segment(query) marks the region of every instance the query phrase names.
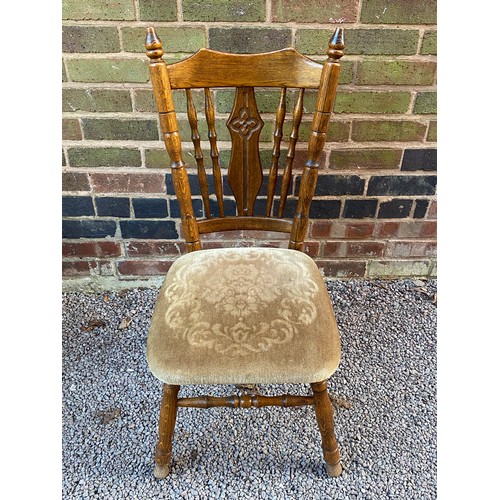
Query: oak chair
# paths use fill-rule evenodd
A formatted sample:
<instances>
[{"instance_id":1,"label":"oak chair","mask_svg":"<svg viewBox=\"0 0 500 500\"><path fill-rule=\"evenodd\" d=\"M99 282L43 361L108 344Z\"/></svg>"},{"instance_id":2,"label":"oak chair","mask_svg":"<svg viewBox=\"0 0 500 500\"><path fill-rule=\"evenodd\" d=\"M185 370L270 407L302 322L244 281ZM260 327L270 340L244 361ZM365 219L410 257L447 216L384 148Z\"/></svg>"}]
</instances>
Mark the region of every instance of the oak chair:
<instances>
[{"instance_id":1,"label":"oak chair","mask_svg":"<svg viewBox=\"0 0 500 500\"><path fill-rule=\"evenodd\" d=\"M302 55L292 48L261 54L232 54L203 49L183 61L168 65L162 58L165 50L153 27L147 29L146 45L152 83L164 142L171 161L172 178L181 213L181 221L187 252L175 261L166 276L155 307L147 341L147 359L151 371L163 384L154 475L159 479L166 477L170 470L173 432L178 408L292 406L313 405L322 440L322 449L328 475L338 477L342 470L334 429L333 410L327 391L327 380L337 369L340 358L340 340L333 310L324 281L314 261L302 251L308 228L308 214L317 179L320 154L323 148L336 93L344 47L343 28L337 28L329 41L326 62L321 64ZM280 95L274 123L273 146L268 174L264 216L254 216L254 208L263 182L263 172L259 150L259 137L263 124L255 99L254 87L280 88ZM278 384L283 383L308 383L313 395L266 396L246 393L228 397L178 397L180 386L196 384ZM219 158L212 88L235 87L234 106L226 123L233 143L226 181L236 203L237 215L225 215L225 192ZM200 235L218 231L249 230L275 231L289 234L288 248L227 248L202 250ZM316 106L293 220L284 218L306 88L317 90ZM197 219L194 213L187 170L182 155L182 147L172 89L185 90L188 117L205 217ZM214 193L210 194L192 89L203 89ZM295 89L297 98L292 115L292 127L279 195L277 189L280 152L288 89Z\"/></svg>"}]
</instances>

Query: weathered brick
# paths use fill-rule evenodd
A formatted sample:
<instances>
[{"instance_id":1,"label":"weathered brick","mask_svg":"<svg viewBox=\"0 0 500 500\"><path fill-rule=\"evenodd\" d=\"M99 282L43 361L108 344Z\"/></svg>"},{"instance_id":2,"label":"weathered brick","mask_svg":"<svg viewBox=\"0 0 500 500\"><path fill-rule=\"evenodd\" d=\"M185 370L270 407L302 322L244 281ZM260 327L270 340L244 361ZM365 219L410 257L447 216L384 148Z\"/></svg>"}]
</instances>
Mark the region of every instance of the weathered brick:
<instances>
[{"instance_id":1,"label":"weathered brick","mask_svg":"<svg viewBox=\"0 0 500 500\"><path fill-rule=\"evenodd\" d=\"M156 119L123 119L101 118L82 118L82 126L84 133L86 139L103 140L137 140L152 141L159 140L158 123Z\"/></svg>"},{"instance_id":2,"label":"weathered brick","mask_svg":"<svg viewBox=\"0 0 500 500\"><path fill-rule=\"evenodd\" d=\"M82 140L82 134L80 126L80 123L78 119L62 119L62 140Z\"/></svg>"},{"instance_id":3,"label":"weathered brick","mask_svg":"<svg viewBox=\"0 0 500 500\"><path fill-rule=\"evenodd\" d=\"M343 217L346 218L371 218L375 217L377 206L378 201L375 199L356 199L352 200L346 200L344 204Z\"/></svg>"},{"instance_id":4,"label":"weathered brick","mask_svg":"<svg viewBox=\"0 0 500 500\"><path fill-rule=\"evenodd\" d=\"M437 31L432 30L430 31L426 31L423 38L422 43L421 50L421 54L426 55L437 55Z\"/></svg>"},{"instance_id":5,"label":"weathered brick","mask_svg":"<svg viewBox=\"0 0 500 500\"><path fill-rule=\"evenodd\" d=\"M211 49L235 53L255 53L266 52L280 49L291 46L292 30L287 28L252 28L240 27L220 28L209 28L209 46Z\"/></svg>"},{"instance_id":6,"label":"weathered brick","mask_svg":"<svg viewBox=\"0 0 500 500\"><path fill-rule=\"evenodd\" d=\"M64 62L64 59L62 62L62 82L67 82L68 80L68 79Z\"/></svg>"},{"instance_id":7,"label":"weathered brick","mask_svg":"<svg viewBox=\"0 0 500 500\"><path fill-rule=\"evenodd\" d=\"M408 217L413 204L413 200L409 199L403 199L398 198L387 201L380 202L377 218L401 218Z\"/></svg>"},{"instance_id":8,"label":"weathered brick","mask_svg":"<svg viewBox=\"0 0 500 500\"><path fill-rule=\"evenodd\" d=\"M156 31L163 43L163 49L168 52L194 53L199 49L206 46L205 35L205 29L201 27L170 27L166 28L158 28ZM145 51L144 42L146 30L142 27L124 27L122 30L123 45L126 52L133 52L142 53Z\"/></svg>"},{"instance_id":9,"label":"weathered brick","mask_svg":"<svg viewBox=\"0 0 500 500\"><path fill-rule=\"evenodd\" d=\"M178 256L185 253L185 243L182 241L175 242L169 241L162 241L156 240L150 241L132 240L125 243L127 255L131 257L158 256Z\"/></svg>"},{"instance_id":10,"label":"weathered brick","mask_svg":"<svg viewBox=\"0 0 500 500\"><path fill-rule=\"evenodd\" d=\"M121 230L122 236L125 239L173 239L177 240L179 237L178 233L175 227L175 222L170 220L155 221L153 220L123 220L119 222Z\"/></svg>"},{"instance_id":11,"label":"weathered brick","mask_svg":"<svg viewBox=\"0 0 500 500\"><path fill-rule=\"evenodd\" d=\"M437 0L429 0L425 2L418 0L409 0L388 2L384 0L363 0L361 15L361 23L388 24L436 24L436 20Z\"/></svg>"},{"instance_id":12,"label":"weathered brick","mask_svg":"<svg viewBox=\"0 0 500 500\"><path fill-rule=\"evenodd\" d=\"M396 113L405 113L409 107L411 96L409 92L401 92L397 91L393 92L357 91L339 91L336 96L335 109L335 113L381 113L385 114Z\"/></svg>"},{"instance_id":13,"label":"weathered brick","mask_svg":"<svg viewBox=\"0 0 500 500\"><path fill-rule=\"evenodd\" d=\"M375 227L375 223L369 222L360 222L350 221L344 225L345 228L344 233L344 237L348 239L367 239L373 236L374 229Z\"/></svg>"},{"instance_id":14,"label":"weathered brick","mask_svg":"<svg viewBox=\"0 0 500 500\"><path fill-rule=\"evenodd\" d=\"M85 216L89 216L94 215L94 209L91 196L66 196L62 198L62 214L64 217Z\"/></svg>"},{"instance_id":15,"label":"weathered brick","mask_svg":"<svg viewBox=\"0 0 500 500\"><path fill-rule=\"evenodd\" d=\"M62 261L62 276L67 277L88 276L97 271L98 267L98 263L95 261Z\"/></svg>"},{"instance_id":16,"label":"weathered brick","mask_svg":"<svg viewBox=\"0 0 500 500\"><path fill-rule=\"evenodd\" d=\"M368 278L389 278L412 277L427 277L430 269L430 261L399 260L381 261L372 260L368 262L367 275Z\"/></svg>"},{"instance_id":17,"label":"weathered brick","mask_svg":"<svg viewBox=\"0 0 500 500\"><path fill-rule=\"evenodd\" d=\"M333 222L328 220L315 220L311 222L310 235L314 238L328 238L331 234L332 229L333 225Z\"/></svg>"},{"instance_id":18,"label":"weathered brick","mask_svg":"<svg viewBox=\"0 0 500 500\"><path fill-rule=\"evenodd\" d=\"M427 211L427 209L429 205L429 200L421 199L417 199L419 200L415 200L415 207L413 215L414 218L424 218Z\"/></svg>"},{"instance_id":19,"label":"weathered brick","mask_svg":"<svg viewBox=\"0 0 500 500\"><path fill-rule=\"evenodd\" d=\"M78 89L64 88L62 91L63 112L83 111L100 112L123 112L132 111L132 102L129 90L91 89Z\"/></svg>"},{"instance_id":20,"label":"weathered brick","mask_svg":"<svg viewBox=\"0 0 500 500\"><path fill-rule=\"evenodd\" d=\"M401 224L400 222L377 222L375 228L374 233L374 237L379 238L392 238L397 237L398 232Z\"/></svg>"},{"instance_id":21,"label":"weathered brick","mask_svg":"<svg viewBox=\"0 0 500 500\"><path fill-rule=\"evenodd\" d=\"M306 3L300 0L272 0L272 22L289 22L294 21L302 23L325 23L348 22L356 22L359 0L311 0Z\"/></svg>"},{"instance_id":22,"label":"weathered brick","mask_svg":"<svg viewBox=\"0 0 500 500\"><path fill-rule=\"evenodd\" d=\"M157 261L147 261L142 259L140 260L119 261L117 265L118 272L122 275L131 275L146 276L163 275L167 273L173 262L174 261L163 261L165 260Z\"/></svg>"},{"instance_id":23,"label":"weathered brick","mask_svg":"<svg viewBox=\"0 0 500 500\"><path fill-rule=\"evenodd\" d=\"M422 141L425 135L427 129L427 125L421 122L399 121L366 120L360 121L355 120L352 125L351 139L355 141Z\"/></svg>"},{"instance_id":24,"label":"weathered brick","mask_svg":"<svg viewBox=\"0 0 500 500\"><path fill-rule=\"evenodd\" d=\"M360 29L350 28L347 33L348 40L345 51L346 54L391 55L411 55L416 53L419 37L419 31L412 29ZM296 36L296 49L305 54L325 54L328 47L328 41L332 34L332 30L324 29L298 29Z\"/></svg>"},{"instance_id":25,"label":"weathered brick","mask_svg":"<svg viewBox=\"0 0 500 500\"><path fill-rule=\"evenodd\" d=\"M326 277L344 278L346 279L364 277L366 270L366 261L341 259L339 260L330 260L326 261L322 260L316 260L316 263L323 272Z\"/></svg>"},{"instance_id":26,"label":"weathered brick","mask_svg":"<svg viewBox=\"0 0 500 500\"><path fill-rule=\"evenodd\" d=\"M402 175L398 176L372 176L369 181L367 193L369 195L389 196L412 195L430 195L435 194L436 186L436 176L417 176Z\"/></svg>"},{"instance_id":27,"label":"weathered brick","mask_svg":"<svg viewBox=\"0 0 500 500\"><path fill-rule=\"evenodd\" d=\"M345 254L346 257L379 257L383 255L385 247L385 243L381 242L367 241L363 241L351 242L349 241L344 244L346 245Z\"/></svg>"},{"instance_id":28,"label":"weathered brick","mask_svg":"<svg viewBox=\"0 0 500 500\"><path fill-rule=\"evenodd\" d=\"M141 166L141 159L139 150L130 148L97 148L73 147L68 149L69 164L73 167L108 167L113 166L117 167L121 166L126 167L137 167Z\"/></svg>"},{"instance_id":29,"label":"weathered brick","mask_svg":"<svg viewBox=\"0 0 500 500\"><path fill-rule=\"evenodd\" d=\"M68 73L72 81L79 82L93 82L124 83L128 82L135 83L146 83L149 79L149 73L147 61L137 58L132 59L114 58L105 58L93 59L89 58L81 59L68 59L66 62Z\"/></svg>"},{"instance_id":30,"label":"weathered brick","mask_svg":"<svg viewBox=\"0 0 500 500\"><path fill-rule=\"evenodd\" d=\"M414 171L418 170L429 171L433 171L437 170L437 149L433 148L434 149L406 149L404 152L401 168L402 171Z\"/></svg>"},{"instance_id":31,"label":"weathered brick","mask_svg":"<svg viewBox=\"0 0 500 500\"><path fill-rule=\"evenodd\" d=\"M139 19L142 21L177 21L177 3L174 1L165 1L159 2L156 0L138 0L139 6Z\"/></svg>"},{"instance_id":32,"label":"weathered brick","mask_svg":"<svg viewBox=\"0 0 500 500\"><path fill-rule=\"evenodd\" d=\"M413 241L392 241L388 243L386 251L386 257L396 258L419 257L432 257L436 256L437 244L435 241Z\"/></svg>"},{"instance_id":33,"label":"weathered brick","mask_svg":"<svg viewBox=\"0 0 500 500\"><path fill-rule=\"evenodd\" d=\"M437 121L433 120L435 121L430 121L426 139L426 141L432 142L436 142L437 140Z\"/></svg>"},{"instance_id":34,"label":"weathered brick","mask_svg":"<svg viewBox=\"0 0 500 500\"><path fill-rule=\"evenodd\" d=\"M337 169L394 169L398 168L401 160L402 150L398 149L348 149L344 150L333 150L330 155L330 168Z\"/></svg>"},{"instance_id":35,"label":"weathered brick","mask_svg":"<svg viewBox=\"0 0 500 500\"><path fill-rule=\"evenodd\" d=\"M430 219L435 219L437 216L437 202L436 200L432 200L430 203L430 205L427 214L427 218Z\"/></svg>"},{"instance_id":36,"label":"weathered brick","mask_svg":"<svg viewBox=\"0 0 500 500\"><path fill-rule=\"evenodd\" d=\"M74 53L103 53L120 52L120 47L118 35L118 31L116 27L95 26L74 25L76 26L63 26L62 37L62 46L63 52Z\"/></svg>"},{"instance_id":37,"label":"weathered brick","mask_svg":"<svg viewBox=\"0 0 500 500\"><path fill-rule=\"evenodd\" d=\"M111 1L105 0L87 0L83 2L80 0L62 0L62 18L72 20L135 20L134 0L115 0Z\"/></svg>"},{"instance_id":38,"label":"weathered brick","mask_svg":"<svg viewBox=\"0 0 500 500\"><path fill-rule=\"evenodd\" d=\"M165 199L155 198L135 198L131 200L134 210L135 218L162 218L167 217L167 203Z\"/></svg>"},{"instance_id":39,"label":"weathered brick","mask_svg":"<svg viewBox=\"0 0 500 500\"><path fill-rule=\"evenodd\" d=\"M419 92L416 97L414 106L413 113L418 114L437 114L437 92Z\"/></svg>"},{"instance_id":40,"label":"weathered brick","mask_svg":"<svg viewBox=\"0 0 500 500\"><path fill-rule=\"evenodd\" d=\"M62 237L68 239L91 238L104 238L108 236L114 237L116 232L116 225L115 221L104 220L76 219L66 219L62 221Z\"/></svg>"},{"instance_id":41,"label":"weathered brick","mask_svg":"<svg viewBox=\"0 0 500 500\"><path fill-rule=\"evenodd\" d=\"M325 241L323 247L322 253L323 257L341 257L345 255L345 246L343 242L337 241Z\"/></svg>"},{"instance_id":42,"label":"weathered brick","mask_svg":"<svg viewBox=\"0 0 500 500\"><path fill-rule=\"evenodd\" d=\"M144 174L140 173L91 173L91 182L94 192L103 193L165 193L165 184L164 175L148 173Z\"/></svg>"},{"instance_id":43,"label":"weathered brick","mask_svg":"<svg viewBox=\"0 0 500 500\"><path fill-rule=\"evenodd\" d=\"M400 223L397 233L397 237L403 239L416 238L435 239L437 230L437 221L421 220L411 220L411 219Z\"/></svg>"},{"instance_id":44,"label":"weathered brick","mask_svg":"<svg viewBox=\"0 0 500 500\"><path fill-rule=\"evenodd\" d=\"M436 67L436 63L432 61L415 61L393 60L363 60L358 63L357 83L361 85L429 85L433 84Z\"/></svg>"},{"instance_id":45,"label":"weathered brick","mask_svg":"<svg viewBox=\"0 0 500 500\"><path fill-rule=\"evenodd\" d=\"M185 21L221 21L240 22L265 21L265 0L183 0L183 17Z\"/></svg>"},{"instance_id":46,"label":"weathered brick","mask_svg":"<svg viewBox=\"0 0 500 500\"><path fill-rule=\"evenodd\" d=\"M63 242L62 247L62 256L67 257L87 258L90 257L114 257L121 256L121 247L118 242L110 241L95 241L91 242Z\"/></svg>"},{"instance_id":47,"label":"weathered brick","mask_svg":"<svg viewBox=\"0 0 500 500\"><path fill-rule=\"evenodd\" d=\"M62 191L90 191L90 186L88 174L84 173L70 172L62 172Z\"/></svg>"},{"instance_id":48,"label":"weathered brick","mask_svg":"<svg viewBox=\"0 0 500 500\"><path fill-rule=\"evenodd\" d=\"M98 216L125 217L130 217L130 199L123 197L96 197L95 202Z\"/></svg>"}]
</instances>

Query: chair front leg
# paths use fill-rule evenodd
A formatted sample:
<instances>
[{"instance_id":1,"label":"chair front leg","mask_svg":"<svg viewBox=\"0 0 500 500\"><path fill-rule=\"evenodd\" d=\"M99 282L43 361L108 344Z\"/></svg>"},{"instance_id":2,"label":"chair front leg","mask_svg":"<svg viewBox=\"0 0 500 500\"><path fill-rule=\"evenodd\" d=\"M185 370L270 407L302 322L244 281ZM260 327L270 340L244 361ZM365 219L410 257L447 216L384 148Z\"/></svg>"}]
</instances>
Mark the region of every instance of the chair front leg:
<instances>
[{"instance_id":1,"label":"chair front leg","mask_svg":"<svg viewBox=\"0 0 500 500\"><path fill-rule=\"evenodd\" d=\"M322 446L324 459L326 463L327 474L331 477L338 477L342 471L342 467L340 463L340 456L334 430L333 409L332 404L329 398L327 390L327 381L323 381L310 384L313 391L314 403L314 407L318 424L322 439Z\"/></svg>"},{"instance_id":2,"label":"chair front leg","mask_svg":"<svg viewBox=\"0 0 500 500\"><path fill-rule=\"evenodd\" d=\"M172 441L177 411L178 392L181 386L164 384L163 387L163 394L159 419L159 437L155 455L155 461L154 476L158 479L163 479L169 474L172 454Z\"/></svg>"}]
</instances>

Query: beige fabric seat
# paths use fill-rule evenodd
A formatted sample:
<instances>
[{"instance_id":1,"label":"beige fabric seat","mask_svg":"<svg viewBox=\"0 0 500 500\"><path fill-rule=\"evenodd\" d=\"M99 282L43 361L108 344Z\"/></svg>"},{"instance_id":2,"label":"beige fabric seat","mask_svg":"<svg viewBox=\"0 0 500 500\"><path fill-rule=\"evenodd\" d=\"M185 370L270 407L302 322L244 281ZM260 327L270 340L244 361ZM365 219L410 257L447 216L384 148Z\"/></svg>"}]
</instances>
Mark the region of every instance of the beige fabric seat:
<instances>
[{"instance_id":1,"label":"beige fabric seat","mask_svg":"<svg viewBox=\"0 0 500 500\"><path fill-rule=\"evenodd\" d=\"M337 369L340 358L340 341L331 303L322 277L314 261L307 255L295 250L268 248L227 248L194 252L183 255L175 261L168 273L161 289L153 316L147 343L147 360L153 375L168 384L310 383L327 379Z\"/></svg>"}]
</instances>

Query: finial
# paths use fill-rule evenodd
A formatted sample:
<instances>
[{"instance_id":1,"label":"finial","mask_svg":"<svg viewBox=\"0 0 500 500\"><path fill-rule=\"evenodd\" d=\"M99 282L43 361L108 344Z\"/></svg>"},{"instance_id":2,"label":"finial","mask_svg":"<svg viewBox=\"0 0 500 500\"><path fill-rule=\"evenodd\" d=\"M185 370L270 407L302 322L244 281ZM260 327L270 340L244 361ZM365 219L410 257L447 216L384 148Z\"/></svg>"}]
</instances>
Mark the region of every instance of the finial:
<instances>
[{"instance_id":1,"label":"finial","mask_svg":"<svg viewBox=\"0 0 500 500\"><path fill-rule=\"evenodd\" d=\"M162 47L162 42L156 33L154 27L147 27L147 33L146 37L145 46L147 50L146 55L152 60L160 59L163 55L164 51Z\"/></svg>"},{"instance_id":2,"label":"finial","mask_svg":"<svg viewBox=\"0 0 500 500\"><path fill-rule=\"evenodd\" d=\"M331 38L329 42L329 48L327 51L328 57L337 61L344 55L344 47L345 49L344 40L344 28L340 27L337 27Z\"/></svg>"}]
</instances>

